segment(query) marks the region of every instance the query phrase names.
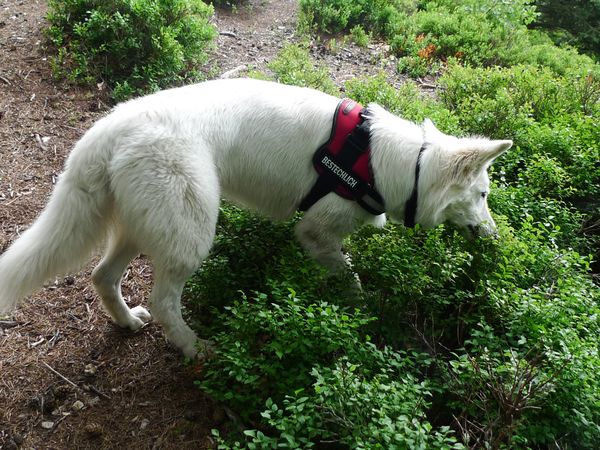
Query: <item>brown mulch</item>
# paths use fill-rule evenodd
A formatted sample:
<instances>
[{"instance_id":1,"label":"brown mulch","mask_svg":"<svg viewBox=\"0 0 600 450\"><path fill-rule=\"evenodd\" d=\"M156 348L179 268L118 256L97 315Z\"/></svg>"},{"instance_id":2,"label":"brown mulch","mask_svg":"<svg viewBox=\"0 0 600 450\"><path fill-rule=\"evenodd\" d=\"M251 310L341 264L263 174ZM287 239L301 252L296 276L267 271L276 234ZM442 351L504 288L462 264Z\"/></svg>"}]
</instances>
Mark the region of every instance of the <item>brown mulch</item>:
<instances>
[{"instance_id":1,"label":"brown mulch","mask_svg":"<svg viewBox=\"0 0 600 450\"><path fill-rule=\"evenodd\" d=\"M79 273L54 281L21 303L11 318L0 318L0 449L51 449L190 449L215 448L209 430L228 426L228 414L193 385L197 377L193 365L185 364L182 357L166 343L159 327L151 323L138 333L128 333L117 328L109 322L90 283L91 264ZM46 0L3 0L0 4L0 253L32 222L44 206L71 147L91 125L109 109L102 86L86 88L53 79L44 42ZM297 2L293 0L271 1L247 1L235 10L217 9L214 22L220 33L211 61L205 70L213 76L232 70L264 69L286 42L296 39ZM312 42L313 55L331 68L332 75L339 85L350 78L388 68L394 62L385 58L385 45L362 49L347 43L330 52L324 43ZM123 294L133 306L145 302L151 286L152 270L146 260L138 259L130 267L123 281Z\"/></svg>"},{"instance_id":2,"label":"brown mulch","mask_svg":"<svg viewBox=\"0 0 600 450\"><path fill-rule=\"evenodd\" d=\"M221 409L195 388L193 368L185 365L181 356L167 345L158 326L151 324L139 333L126 333L113 326L103 311L89 281L91 265L79 273L54 282L22 303L12 318L0 323L0 448L72 449L99 448L158 448L162 449L213 448L209 430L224 419ZM5 248L37 215L44 205L73 143L108 109L103 92L69 85L52 79L44 45L43 29L46 3L42 1L5 0L0 6L0 248ZM124 293L134 305L146 300L151 283L152 269L141 259L130 267L124 282Z\"/></svg>"}]
</instances>

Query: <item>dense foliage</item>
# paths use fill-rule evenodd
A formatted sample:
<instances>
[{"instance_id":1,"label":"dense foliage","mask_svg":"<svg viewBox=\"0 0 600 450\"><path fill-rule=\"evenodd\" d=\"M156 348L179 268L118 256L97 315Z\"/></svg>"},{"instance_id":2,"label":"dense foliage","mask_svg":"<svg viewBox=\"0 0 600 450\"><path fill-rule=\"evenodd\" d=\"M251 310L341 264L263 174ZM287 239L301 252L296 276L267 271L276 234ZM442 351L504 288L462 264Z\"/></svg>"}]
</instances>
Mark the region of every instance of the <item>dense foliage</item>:
<instances>
[{"instance_id":1,"label":"dense foliage","mask_svg":"<svg viewBox=\"0 0 600 450\"><path fill-rule=\"evenodd\" d=\"M566 2L562 0L536 0L536 5L540 15L536 21L537 25L549 30L554 41L560 44L568 44L576 46L596 56L600 56L600 2L596 0L573 0Z\"/></svg>"},{"instance_id":2,"label":"dense foliage","mask_svg":"<svg viewBox=\"0 0 600 450\"><path fill-rule=\"evenodd\" d=\"M448 59L457 59L464 64L488 67L495 65L508 66L521 63L546 65L559 73L573 69L588 69L598 71L589 57L580 55L572 49L556 47L546 34L532 31L527 28L538 16L531 0L510 0L506 1L486 0L433 0L421 2L416 0L363 0L356 2L333 0L324 1L300 0L301 11L308 28L313 27L324 32L335 32L355 26L360 26L371 33L387 39L399 58L398 67L400 71L416 76L440 71Z\"/></svg>"},{"instance_id":3,"label":"dense foliage","mask_svg":"<svg viewBox=\"0 0 600 450\"><path fill-rule=\"evenodd\" d=\"M48 35L51 42L57 49L57 55L51 60L56 75L83 82L96 82L105 81L112 90L113 97L118 100L155 90L175 83L198 78L197 66L207 59L206 49L216 34L214 27L208 22L212 14L212 8L199 0L50 0L47 18L50 24Z\"/></svg>"},{"instance_id":4,"label":"dense foliage","mask_svg":"<svg viewBox=\"0 0 600 450\"><path fill-rule=\"evenodd\" d=\"M503 67L469 54L451 61L438 54L425 66L443 68L437 99L422 95L412 82L397 90L388 84L385 75L348 81L344 94L364 103L374 101L415 122L430 116L439 128L453 134L479 134L515 140L515 147L493 165L490 203L499 224L499 239L467 242L446 226L427 231L390 225L383 230L364 228L345 242L365 291L360 294L347 289L347 279L330 277L303 253L291 236L294 221L279 226L232 207L223 208L214 255L187 286L189 314L201 334L215 337L218 355L201 367L199 386L237 411L250 427L239 434L226 429L214 432L223 448L451 448L563 448L594 449L600 445L600 355L600 288L593 281L590 252L597 251L600 142L598 120L600 87L593 62L571 50L562 53L541 35L521 28L521 32L557 52L555 58L537 58L539 49L527 41L535 57L506 60ZM355 35L358 22L379 24L378 34L386 31L381 15L386 3L388 12L414 2L330 2L312 2L314 24L346 17L338 29ZM315 67L302 46L287 47L270 67L276 80L332 91L323 67ZM503 15L520 10L510 21L521 25L535 13L527 2L500 2L503 10L484 12L496 22L490 29L506 40L495 27L509 26ZM438 20L447 20L459 3L464 8L479 2L438 2L409 8L405 19L446 7ZM478 45L462 48L467 52L479 52L485 40L480 28Z\"/></svg>"}]
</instances>

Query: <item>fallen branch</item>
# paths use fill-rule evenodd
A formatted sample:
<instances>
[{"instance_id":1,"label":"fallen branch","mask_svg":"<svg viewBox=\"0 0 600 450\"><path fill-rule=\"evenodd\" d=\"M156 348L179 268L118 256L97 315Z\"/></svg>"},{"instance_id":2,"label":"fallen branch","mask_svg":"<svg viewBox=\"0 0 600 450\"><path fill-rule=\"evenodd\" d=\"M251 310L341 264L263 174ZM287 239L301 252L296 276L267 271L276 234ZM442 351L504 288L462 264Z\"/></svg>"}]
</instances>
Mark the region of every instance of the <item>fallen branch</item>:
<instances>
[{"instance_id":1,"label":"fallen branch","mask_svg":"<svg viewBox=\"0 0 600 450\"><path fill-rule=\"evenodd\" d=\"M230 70L225 72L218 77L222 79L234 78L244 71L248 69L246 65L240 65Z\"/></svg>"}]
</instances>

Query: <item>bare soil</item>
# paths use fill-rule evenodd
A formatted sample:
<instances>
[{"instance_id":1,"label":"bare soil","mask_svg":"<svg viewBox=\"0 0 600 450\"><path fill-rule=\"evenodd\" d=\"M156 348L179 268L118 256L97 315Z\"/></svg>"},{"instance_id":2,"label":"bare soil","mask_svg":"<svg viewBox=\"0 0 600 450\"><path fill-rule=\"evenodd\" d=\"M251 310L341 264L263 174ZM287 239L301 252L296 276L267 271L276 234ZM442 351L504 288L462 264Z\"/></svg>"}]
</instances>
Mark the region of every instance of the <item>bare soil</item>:
<instances>
[{"instance_id":1,"label":"bare soil","mask_svg":"<svg viewBox=\"0 0 600 450\"><path fill-rule=\"evenodd\" d=\"M110 324L90 283L92 262L80 272L57 280L21 303L11 318L0 318L0 449L191 449L216 448L209 431L213 428L227 428L232 424L228 413L193 385L197 375L193 364L186 364L181 356L167 344L159 327L151 323L138 333L125 332ZM92 88L76 86L52 78L43 32L47 5L43 0L0 0L0 253L37 217L45 204L71 147L92 124L110 109L101 85ZM234 10L217 9L214 22L220 33L211 61L205 70L214 76L231 71L242 76L247 69L266 70L266 66L287 42L296 40L297 2L293 0L247 1ZM314 55L330 67L332 75L339 85L356 75L373 74L394 65L384 45L375 44L364 50L347 43L337 45L334 51L320 41L310 44ZM132 306L146 302L152 281L152 270L147 261L139 257L130 267L124 279L123 293ZM391 82L399 84L402 80L391 78Z\"/></svg>"}]
</instances>

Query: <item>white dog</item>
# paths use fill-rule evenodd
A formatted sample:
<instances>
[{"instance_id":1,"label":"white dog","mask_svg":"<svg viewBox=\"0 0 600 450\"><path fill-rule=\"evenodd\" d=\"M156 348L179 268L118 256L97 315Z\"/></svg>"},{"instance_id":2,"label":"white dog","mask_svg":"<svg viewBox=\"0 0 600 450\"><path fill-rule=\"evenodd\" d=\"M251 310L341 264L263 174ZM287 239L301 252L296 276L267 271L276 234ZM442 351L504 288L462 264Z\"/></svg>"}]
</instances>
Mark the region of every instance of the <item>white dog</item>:
<instances>
[{"instance_id":1,"label":"white dog","mask_svg":"<svg viewBox=\"0 0 600 450\"><path fill-rule=\"evenodd\" d=\"M44 211L37 220L0 258L0 315L8 313L20 299L41 286L49 278L80 267L102 241L107 243L106 255L92 273L93 282L110 316L119 326L137 330L152 317L141 305L130 309L123 300L120 290L121 278L130 261L142 252L150 257L154 266L155 280L149 303L152 316L163 326L168 340L190 358L197 354L198 338L182 319L179 300L185 282L207 256L212 245L221 196L278 220L291 217L319 178L312 162L314 152L329 139L339 100L318 91L247 79L214 81L168 90L122 104L88 131L76 145ZM392 115L376 105L369 105L362 115L370 138L370 168L387 215L393 220L403 221L412 197L414 222L428 228L449 221L473 236L492 234L495 226L485 203L489 182L486 170L492 161L512 145L512 141L492 141L482 138L455 138L439 132L429 120L419 126ZM296 229L299 242L317 260L334 272L348 265L341 250L343 238L362 224L384 225L386 215L369 212L357 202L330 191L308 208Z\"/></svg>"}]
</instances>

